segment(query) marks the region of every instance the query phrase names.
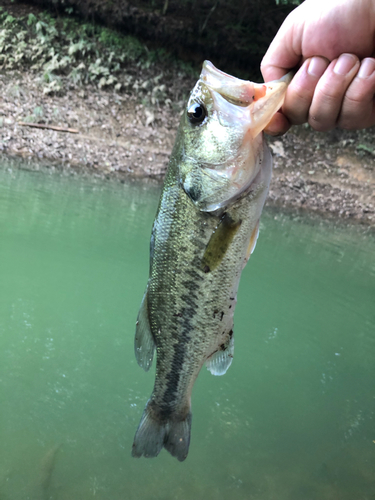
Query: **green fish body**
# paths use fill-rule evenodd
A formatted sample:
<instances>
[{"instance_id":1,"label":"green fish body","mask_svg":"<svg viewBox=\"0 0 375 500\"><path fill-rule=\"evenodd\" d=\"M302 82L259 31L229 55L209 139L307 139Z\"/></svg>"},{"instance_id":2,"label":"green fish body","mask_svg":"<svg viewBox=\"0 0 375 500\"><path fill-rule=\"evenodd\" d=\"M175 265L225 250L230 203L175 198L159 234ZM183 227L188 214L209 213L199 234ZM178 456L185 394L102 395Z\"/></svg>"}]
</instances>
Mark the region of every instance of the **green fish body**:
<instances>
[{"instance_id":1,"label":"green fish body","mask_svg":"<svg viewBox=\"0 0 375 500\"><path fill-rule=\"evenodd\" d=\"M180 461L186 458L189 448L191 421L191 396L193 385L204 363L214 375L224 374L232 362L234 349L233 318L241 273L256 243L261 212L268 192L272 168L272 159L261 132L281 105L288 79L265 85L260 85L236 79L219 71L206 60L199 80L191 93L176 139L152 231L150 254L150 275L138 316L135 339L135 352L138 363L147 371L151 365L155 349L157 354L155 385L142 417L134 439L132 456L156 457L163 447Z\"/></svg>"}]
</instances>

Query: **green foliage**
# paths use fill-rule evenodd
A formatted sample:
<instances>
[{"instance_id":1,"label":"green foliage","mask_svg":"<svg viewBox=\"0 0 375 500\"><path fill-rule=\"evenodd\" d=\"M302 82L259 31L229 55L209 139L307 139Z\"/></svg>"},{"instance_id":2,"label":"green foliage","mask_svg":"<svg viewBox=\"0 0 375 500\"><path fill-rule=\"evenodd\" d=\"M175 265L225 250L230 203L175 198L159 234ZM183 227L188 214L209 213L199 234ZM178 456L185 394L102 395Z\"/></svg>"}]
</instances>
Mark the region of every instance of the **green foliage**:
<instances>
[{"instance_id":1,"label":"green foliage","mask_svg":"<svg viewBox=\"0 0 375 500\"><path fill-rule=\"evenodd\" d=\"M37 21L37 19L35 15L31 13L30 13L27 19L27 25L29 26L36 23Z\"/></svg>"},{"instance_id":2,"label":"green foliage","mask_svg":"<svg viewBox=\"0 0 375 500\"><path fill-rule=\"evenodd\" d=\"M18 18L9 15L4 9L0 7L0 69L11 70L28 68L41 75L44 93L58 93L64 90L64 82L79 84L93 83L100 87L113 87L118 90L135 86L132 77L126 74L132 64L146 69L155 64L168 59L166 53L159 51L150 51L137 39L131 36L124 36L117 32L91 23L80 23L75 19L67 16L56 19L47 13L33 14ZM181 70L187 70L186 64ZM160 89L156 94L160 95Z\"/></svg>"},{"instance_id":3,"label":"green foliage","mask_svg":"<svg viewBox=\"0 0 375 500\"><path fill-rule=\"evenodd\" d=\"M32 115L29 115L23 120L29 123L36 123L43 117L44 113L43 108L39 106L38 106L34 108Z\"/></svg>"},{"instance_id":4,"label":"green foliage","mask_svg":"<svg viewBox=\"0 0 375 500\"><path fill-rule=\"evenodd\" d=\"M375 155L375 150L374 146L360 143L356 147L357 151L358 151L361 153L367 153L373 155Z\"/></svg>"}]
</instances>

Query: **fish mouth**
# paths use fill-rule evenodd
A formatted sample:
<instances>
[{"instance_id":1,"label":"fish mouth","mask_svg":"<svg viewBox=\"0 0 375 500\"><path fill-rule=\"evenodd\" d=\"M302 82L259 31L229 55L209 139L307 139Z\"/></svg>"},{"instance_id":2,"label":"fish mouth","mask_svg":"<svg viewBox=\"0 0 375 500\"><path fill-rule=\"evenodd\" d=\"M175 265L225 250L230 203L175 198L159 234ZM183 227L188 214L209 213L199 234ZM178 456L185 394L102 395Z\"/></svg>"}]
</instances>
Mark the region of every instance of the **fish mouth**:
<instances>
[{"instance_id":1,"label":"fish mouth","mask_svg":"<svg viewBox=\"0 0 375 500\"><path fill-rule=\"evenodd\" d=\"M282 106L286 90L292 78L294 73L290 72L280 79L262 84L258 84L253 82L240 79L227 74L218 69L209 61L204 61L201 74L200 79L209 89L220 94L225 99L229 102L238 106L248 108L253 116L260 116L262 124L261 128L256 128L255 132L258 133L263 130L277 110Z\"/></svg>"},{"instance_id":2,"label":"fish mouth","mask_svg":"<svg viewBox=\"0 0 375 500\"><path fill-rule=\"evenodd\" d=\"M218 69L209 61L204 61L200 78L200 80L212 90L219 93L223 97L230 102L239 106L246 107L256 100L264 96L266 92L266 84L257 84L252 82L239 79Z\"/></svg>"}]
</instances>

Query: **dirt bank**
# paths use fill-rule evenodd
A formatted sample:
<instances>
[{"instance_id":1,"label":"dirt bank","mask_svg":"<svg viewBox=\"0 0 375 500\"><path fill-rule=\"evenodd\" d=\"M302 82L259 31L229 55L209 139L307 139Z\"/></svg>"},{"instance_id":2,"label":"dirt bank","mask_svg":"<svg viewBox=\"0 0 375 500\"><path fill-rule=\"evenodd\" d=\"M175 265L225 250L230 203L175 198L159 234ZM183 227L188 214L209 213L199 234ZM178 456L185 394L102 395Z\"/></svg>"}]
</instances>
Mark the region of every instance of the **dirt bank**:
<instances>
[{"instance_id":1,"label":"dirt bank","mask_svg":"<svg viewBox=\"0 0 375 500\"><path fill-rule=\"evenodd\" d=\"M182 102L156 110L142 105L137 97L118 94L114 91L99 90L95 87L75 88L61 96L43 95L38 79L27 73L0 74L0 148L3 154L33 159L55 167L91 173L95 175L125 177L151 177L161 181L166 170L178 123ZM375 160L373 146L374 129L362 132L333 131L329 133L316 133L307 128L297 127L282 138L268 138L274 157L274 171L268 203L276 206L313 211L375 225ZM77 129L78 133L61 132L48 129L38 129L20 125L21 121Z\"/></svg>"},{"instance_id":2,"label":"dirt bank","mask_svg":"<svg viewBox=\"0 0 375 500\"><path fill-rule=\"evenodd\" d=\"M96 25L83 24L74 19L47 15L34 6L6 1L6 10L0 10L0 17L3 28L0 39L0 151L5 155L27 158L35 169L40 165L96 175L122 178L139 177L153 178L161 182L166 170L180 116L189 93L199 74L199 67L191 71L165 53L153 52L135 39ZM282 138L268 138L274 157L274 171L268 204L295 210L307 210L375 226L375 163L374 128L359 132L335 131L328 133L317 133L306 127L296 127ZM69 132L49 128L74 129Z\"/></svg>"}]
</instances>

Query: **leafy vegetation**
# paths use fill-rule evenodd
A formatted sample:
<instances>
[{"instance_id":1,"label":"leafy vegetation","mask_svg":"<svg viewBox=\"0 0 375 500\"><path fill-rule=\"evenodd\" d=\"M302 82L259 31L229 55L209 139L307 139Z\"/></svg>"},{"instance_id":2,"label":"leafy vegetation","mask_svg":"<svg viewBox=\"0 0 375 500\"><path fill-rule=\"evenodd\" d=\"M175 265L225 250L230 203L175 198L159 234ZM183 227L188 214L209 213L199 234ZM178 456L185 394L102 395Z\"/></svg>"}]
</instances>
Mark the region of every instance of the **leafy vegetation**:
<instances>
[{"instance_id":1,"label":"leafy vegetation","mask_svg":"<svg viewBox=\"0 0 375 500\"><path fill-rule=\"evenodd\" d=\"M247 79L257 80L261 78L259 68L261 60L269 45L286 16L293 10L300 0L129 0L125 2L121 0L29 0L27 2L50 9L52 13L66 12L67 7L83 20L96 19L108 27L115 28L126 34L135 35L153 46L164 47L177 58L196 63L196 70L204 59L208 59L225 72Z\"/></svg>"},{"instance_id":2,"label":"leafy vegetation","mask_svg":"<svg viewBox=\"0 0 375 500\"><path fill-rule=\"evenodd\" d=\"M67 16L56 18L47 13L31 14L16 19L0 7L0 69L6 70L29 69L40 75L44 93L58 93L63 91L66 84L83 85L91 82L99 87L112 87L119 91L131 88L137 90L141 84L134 78L135 69L146 69L155 64L167 61L175 67L178 63L174 60L168 60L168 54L161 50L151 51L135 37L122 35L110 29L91 23L80 23L74 18ZM164 96L165 86L159 84L159 80L151 82L152 88L150 98L153 103ZM186 72L192 71L187 64L180 65L180 69ZM146 81L145 88L151 83Z\"/></svg>"},{"instance_id":3,"label":"leafy vegetation","mask_svg":"<svg viewBox=\"0 0 375 500\"><path fill-rule=\"evenodd\" d=\"M365 143L360 143L356 146L356 150L361 154L367 153L368 154L375 156L375 149L373 145L363 144Z\"/></svg>"}]
</instances>

